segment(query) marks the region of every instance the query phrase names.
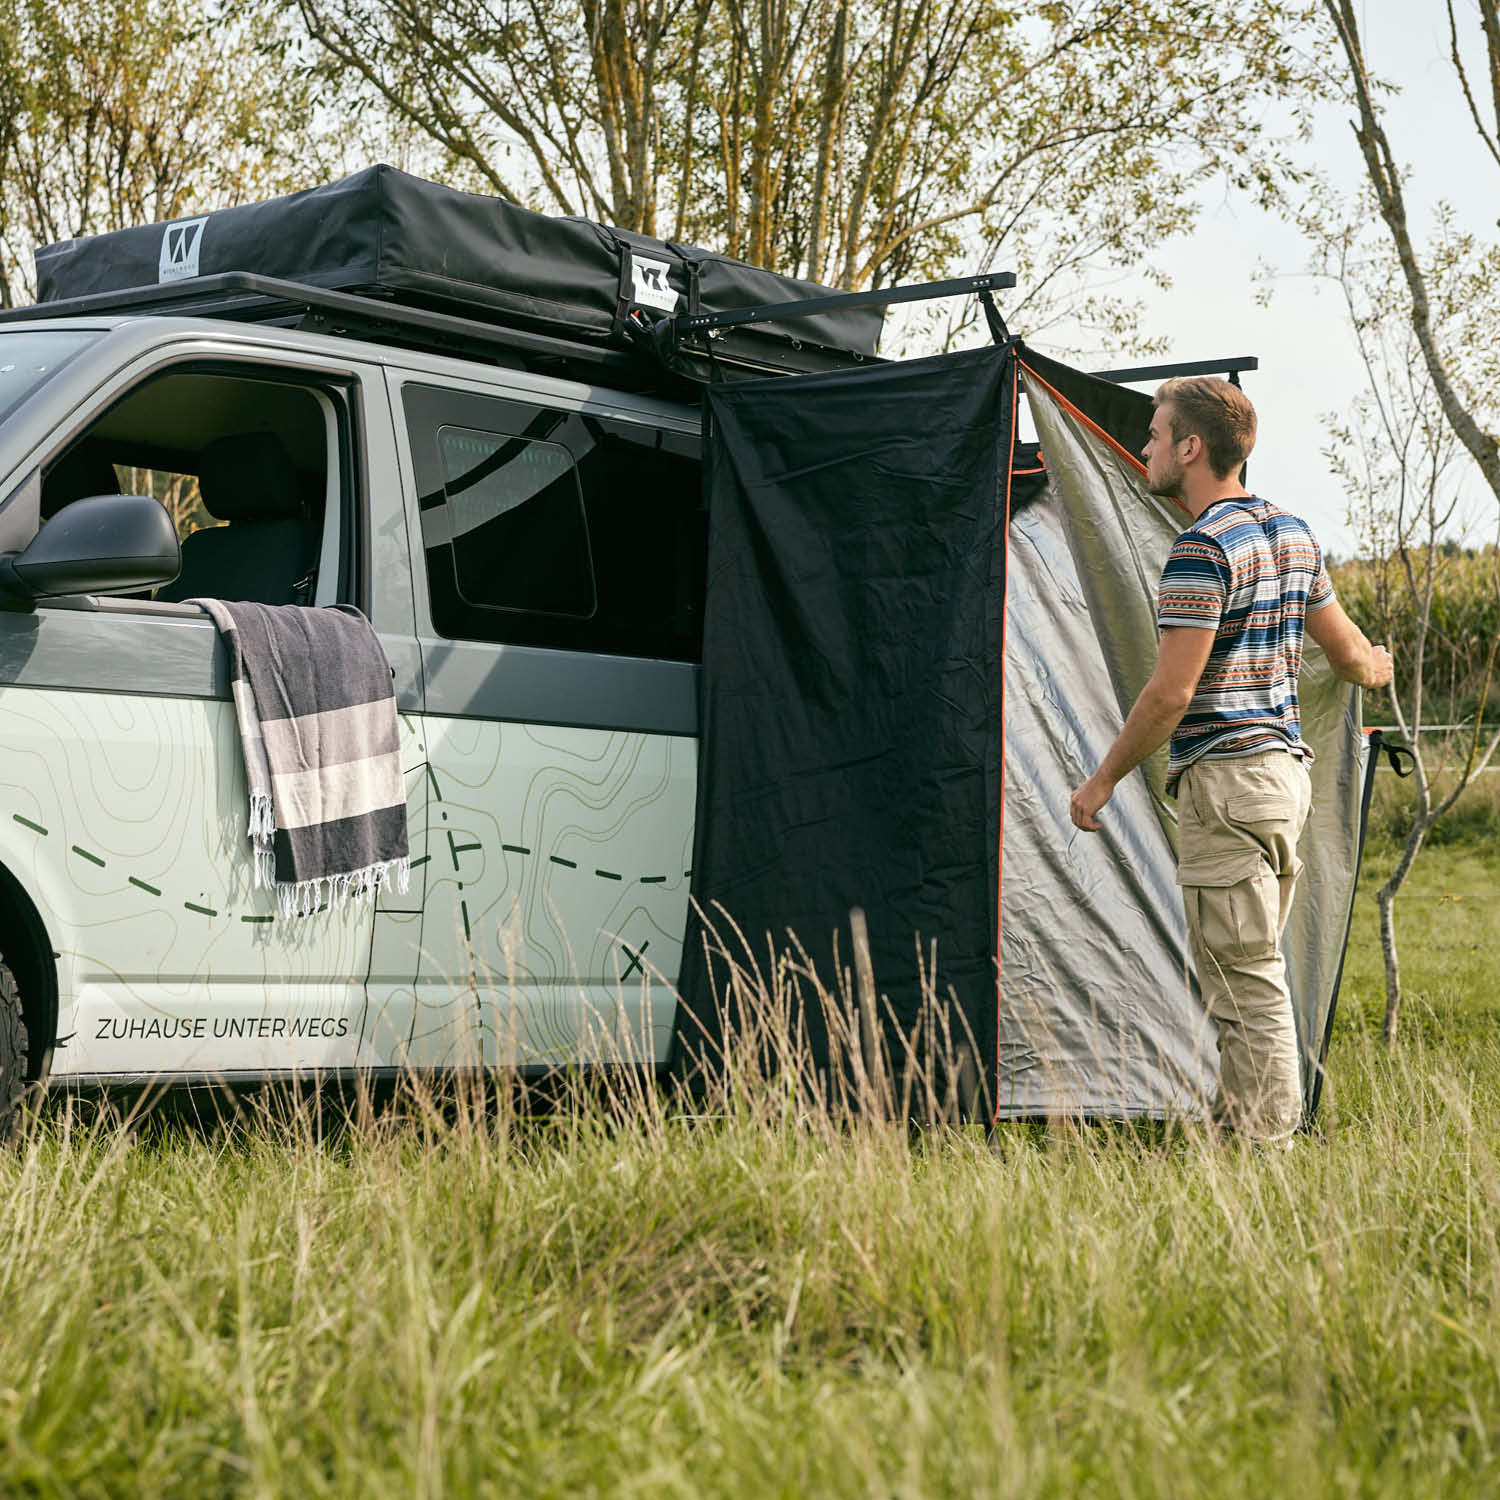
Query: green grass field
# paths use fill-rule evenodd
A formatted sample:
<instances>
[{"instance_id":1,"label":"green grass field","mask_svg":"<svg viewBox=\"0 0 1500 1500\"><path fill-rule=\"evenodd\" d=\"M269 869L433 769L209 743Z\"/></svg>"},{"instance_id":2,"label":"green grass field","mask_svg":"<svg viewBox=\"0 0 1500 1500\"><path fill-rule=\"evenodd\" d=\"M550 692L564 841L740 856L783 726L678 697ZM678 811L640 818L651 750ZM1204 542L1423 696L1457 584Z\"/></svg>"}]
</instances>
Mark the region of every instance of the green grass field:
<instances>
[{"instance_id":1,"label":"green grass field","mask_svg":"<svg viewBox=\"0 0 1500 1500\"><path fill-rule=\"evenodd\" d=\"M1361 900L1320 1132L1285 1154L1253 1155L1181 1135L1149 1141L1126 1129L1006 1129L993 1150L979 1132L849 1128L788 1116L773 1098L712 1125L689 1125L648 1107L627 1125L575 1108L539 1125L500 1108L321 1132L297 1110L218 1132L156 1122L136 1133L54 1109L1 1164L0 1495L1058 1496L1492 1496L1500 1486L1500 1036L1496 1029L1500 854L1474 838L1426 854L1401 905L1410 1021L1394 1058L1375 1041L1383 995L1371 901ZM1390 855L1377 836L1371 872Z\"/></svg>"}]
</instances>

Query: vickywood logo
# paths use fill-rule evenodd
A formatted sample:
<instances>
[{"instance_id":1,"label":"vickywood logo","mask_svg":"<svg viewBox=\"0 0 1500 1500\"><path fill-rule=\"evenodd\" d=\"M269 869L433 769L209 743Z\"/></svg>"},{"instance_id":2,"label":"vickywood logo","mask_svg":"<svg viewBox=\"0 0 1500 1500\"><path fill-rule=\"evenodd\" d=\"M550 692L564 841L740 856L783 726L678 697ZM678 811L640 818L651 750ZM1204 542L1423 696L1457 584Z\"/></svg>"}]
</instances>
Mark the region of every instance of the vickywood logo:
<instances>
[{"instance_id":1,"label":"vickywood logo","mask_svg":"<svg viewBox=\"0 0 1500 1500\"><path fill-rule=\"evenodd\" d=\"M164 229L159 261L159 283L167 283L199 275L201 245L207 216L169 224Z\"/></svg>"}]
</instances>

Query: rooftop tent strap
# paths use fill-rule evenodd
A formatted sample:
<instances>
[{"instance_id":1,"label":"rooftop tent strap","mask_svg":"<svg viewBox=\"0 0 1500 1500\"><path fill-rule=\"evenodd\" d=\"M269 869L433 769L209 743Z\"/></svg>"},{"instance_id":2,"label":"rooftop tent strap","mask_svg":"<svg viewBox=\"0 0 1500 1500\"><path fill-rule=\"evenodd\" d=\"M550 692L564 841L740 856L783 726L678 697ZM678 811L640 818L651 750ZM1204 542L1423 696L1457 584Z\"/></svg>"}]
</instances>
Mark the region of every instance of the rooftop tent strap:
<instances>
[{"instance_id":1,"label":"rooftop tent strap","mask_svg":"<svg viewBox=\"0 0 1500 1500\"><path fill-rule=\"evenodd\" d=\"M852 967L851 907L866 911L885 1053L900 1075L906 1043L936 1023L954 1040L955 1076L927 1080L940 1095L962 1085L972 1109L993 1107L1004 533L1015 402L1015 363L1009 350L989 348L859 371L716 387L710 391L710 537L702 734L692 889L699 916L689 924L674 1048L677 1068L701 1080L753 1034L753 973L790 995L792 1026L804 1028L812 1065L834 1087L849 1053L841 1046L843 971ZM924 1014L918 950L935 950L940 1015ZM815 971L818 980L775 978L778 955ZM920 1094L925 1081L903 1076L897 1084Z\"/></svg>"}]
</instances>

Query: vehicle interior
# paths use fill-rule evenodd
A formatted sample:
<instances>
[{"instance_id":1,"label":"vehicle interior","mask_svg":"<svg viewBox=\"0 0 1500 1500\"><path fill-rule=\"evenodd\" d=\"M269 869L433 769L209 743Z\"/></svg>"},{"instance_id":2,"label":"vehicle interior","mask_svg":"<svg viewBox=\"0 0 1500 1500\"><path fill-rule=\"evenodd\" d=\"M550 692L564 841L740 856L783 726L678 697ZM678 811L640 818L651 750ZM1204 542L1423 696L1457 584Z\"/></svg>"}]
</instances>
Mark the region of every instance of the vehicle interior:
<instances>
[{"instance_id":1,"label":"vehicle interior","mask_svg":"<svg viewBox=\"0 0 1500 1500\"><path fill-rule=\"evenodd\" d=\"M304 384L214 371L179 369L151 378L114 404L44 469L40 509L44 521L78 498L109 493L149 494L164 504L172 518L181 544L182 568L178 579L155 590L156 601L170 604L201 596L273 604L324 604L338 601L342 483L337 409L329 394Z\"/></svg>"}]
</instances>

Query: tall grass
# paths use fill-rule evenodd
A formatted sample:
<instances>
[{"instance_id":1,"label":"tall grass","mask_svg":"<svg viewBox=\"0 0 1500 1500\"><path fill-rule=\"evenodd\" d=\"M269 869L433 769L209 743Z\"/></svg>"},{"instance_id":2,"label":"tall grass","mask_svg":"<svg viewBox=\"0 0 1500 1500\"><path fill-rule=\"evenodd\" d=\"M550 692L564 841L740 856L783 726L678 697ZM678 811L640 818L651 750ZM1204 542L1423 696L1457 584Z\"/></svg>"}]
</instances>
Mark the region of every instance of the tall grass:
<instances>
[{"instance_id":1,"label":"tall grass","mask_svg":"<svg viewBox=\"0 0 1500 1500\"><path fill-rule=\"evenodd\" d=\"M567 1089L549 1114L533 1117L519 1096L423 1098L371 1115L304 1096L245 1101L240 1117L205 1127L162 1115L134 1125L82 1104L48 1110L0 1162L0 1492L9 1495L935 1495L1140 1496L1310 1494L1417 1496L1494 1493L1500 1470L1500 1049L1492 1003L1461 1033L1418 1027L1388 1060L1363 1019L1379 994L1353 967L1319 1131L1284 1154L1244 1152L1185 1130L936 1127L915 1133L737 1074L714 1117L686 1118L666 1096L625 1083ZM1464 957L1456 983L1487 995L1488 955Z\"/></svg>"},{"instance_id":2,"label":"tall grass","mask_svg":"<svg viewBox=\"0 0 1500 1500\"><path fill-rule=\"evenodd\" d=\"M1500 766L1473 777L1460 799L1430 830L1424 843L1428 849L1455 845L1500 851ZM1368 847L1375 857L1394 864L1394 856L1404 842L1415 812L1416 792L1415 777L1399 778L1382 767L1377 773L1367 829ZM1469 747L1468 739L1452 739L1445 757L1431 736L1426 746L1432 764L1444 763L1444 774L1434 775L1432 793L1435 801L1448 794L1453 784L1453 766L1462 766Z\"/></svg>"}]
</instances>

